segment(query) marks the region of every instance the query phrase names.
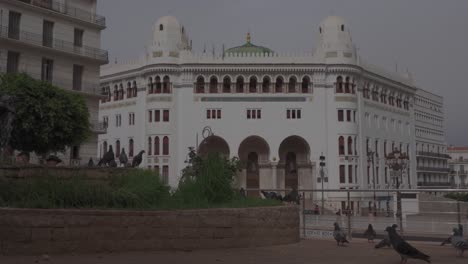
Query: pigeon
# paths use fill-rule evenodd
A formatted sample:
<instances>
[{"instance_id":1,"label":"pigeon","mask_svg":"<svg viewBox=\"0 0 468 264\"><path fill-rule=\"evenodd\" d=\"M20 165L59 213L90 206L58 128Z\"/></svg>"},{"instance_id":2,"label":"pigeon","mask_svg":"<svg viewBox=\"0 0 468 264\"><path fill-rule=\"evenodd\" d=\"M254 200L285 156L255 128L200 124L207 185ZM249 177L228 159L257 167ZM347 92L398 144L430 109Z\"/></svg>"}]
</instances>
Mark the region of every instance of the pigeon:
<instances>
[{"instance_id":1,"label":"pigeon","mask_svg":"<svg viewBox=\"0 0 468 264\"><path fill-rule=\"evenodd\" d=\"M370 224L369 223L368 228L364 233L364 238L365 236L368 240L368 242L374 242L374 240L376 236L376 232L373 228L372 224Z\"/></svg>"},{"instance_id":2,"label":"pigeon","mask_svg":"<svg viewBox=\"0 0 468 264\"><path fill-rule=\"evenodd\" d=\"M112 145L110 145L109 148L108 152L106 152L100 161L99 161L97 166L108 165L111 161L115 159L115 156L113 150Z\"/></svg>"},{"instance_id":3,"label":"pigeon","mask_svg":"<svg viewBox=\"0 0 468 264\"><path fill-rule=\"evenodd\" d=\"M451 244L452 242L452 236L449 237L441 243L441 246L444 246L446 244ZM459 234L462 238L463 236L463 225L459 224L458 225L458 236Z\"/></svg>"},{"instance_id":4,"label":"pigeon","mask_svg":"<svg viewBox=\"0 0 468 264\"><path fill-rule=\"evenodd\" d=\"M463 238L463 235L460 233L464 231L462 229L461 232L459 228L453 228L453 235L451 238L451 243L455 248L457 253L459 257L462 257L464 252L464 250L468 249L468 241Z\"/></svg>"},{"instance_id":5,"label":"pigeon","mask_svg":"<svg viewBox=\"0 0 468 264\"><path fill-rule=\"evenodd\" d=\"M335 222L334 225L334 229L333 236L336 241L337 241L337 244L339 247L341 242L341 245L344 245L344 243L348 243L350 242L346 239L346 235L345 232L342 231L338 224L338 223Z\"/></svg>"},{"instance_id":6,"label":"pigeon","mask_svg":"<svg viewBox=\"0 0 468 264\"><path fill-rule=\"evenodd\" d=\"M415 259L419 259L427 262L430 263L430 256L427 255L421 252L412 246L408 243L399 235L397 233L394 227L393 226L391 227L387 227L385 231L388 232L390 242L394 250L400 255L401 259L401 260L400 264L405 264L409 258Z\"/></svg>"},{"instance_id":7,"label":"pigeon","mask_svg":"<svg viewBox=\"0 0 468 264\"><path fill-rule=\"evenodd\" d=\"M116 168L117 166L117 164L115 160L114 159L109 162L109 167Z\"/></svg>"},{"instance_id":8,"label":"pigeon","mask_svg":"<svg viewBox=\"0 0 468 264\"><path fill-rule=\"evenodd\" d=\"M383 238L379 243L375 245L375 248L378 249L386 246L387 247L391 247L390 239L389 238L388 233L387 232L384 236L384 240ZM397 229L395 228L399 227L395 224L393 224L391 228Z\"/></svg>"},{"instance_id":9,"label":"pigeon","mask_svg":"<svg viewBox=\"0 0 468 264\"><path fill-rule=\"evenodd\" d=\"M124 148L122 148L122 151L119 156L120 165L123 165L125 167L128 161L128 158Z\"/></svg>"},{"instance_id":10,"label":"pigeon","mask_svg":"<svg viewBox=\"0 0 468 264\"><path fill-rule=\"evenodd\" d=\"M92 158L90 158L88 162L88 167L94 167L94 162Z\"/></svg>"},{"instance_id":11,"label":"pigeon","mask_svg":"<svg viewBox=\"0 0 468 264\"><path fill-rule=\"evenodd\" d=\"M143 150L139 152L133 159L132 163L132 167L137 167L141 164L142 160L142 155L146 152Z\"/></svg>"}]
</instances>

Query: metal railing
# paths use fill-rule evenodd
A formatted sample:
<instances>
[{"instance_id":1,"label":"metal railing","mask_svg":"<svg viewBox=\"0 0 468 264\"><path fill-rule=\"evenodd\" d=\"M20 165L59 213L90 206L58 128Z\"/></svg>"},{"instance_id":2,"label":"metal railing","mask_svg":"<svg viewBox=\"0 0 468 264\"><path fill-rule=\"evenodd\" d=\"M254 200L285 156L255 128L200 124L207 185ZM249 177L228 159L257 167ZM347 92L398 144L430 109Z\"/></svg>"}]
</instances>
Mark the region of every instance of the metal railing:
<instances>
[{"instance_id":1,"label":"metal railing","mask_svg":"<svg viewBox=\"0 0 468 264\"><path fill-rule=\"evenodd\" d=\"M18 29L13 32L9 32L9 28L6 26L0 26L0 38L9 39L19 41L30 44L36 46L55 49L56 50L90 58L103 61L107 63L108 61L108 52L104 50L87 46L77 46L72 42L62 40L54 38L52 38L50 43L45 43L44 39L42 34L38 34Z\"/></svg>"},{"instance_id":2,"label":"metal railing","mask_svg":"<svg viewBox=\"0 0 468 264\"><path fill-rule=\"evenodd\" d=\"M67 5L55 0L15 0L21 2L42 8L57 12L58 13L64 14L74 18L95 24L105 28L106 25L106 21L105 17L97 14L93 12L88 11L68 5Z\"/></svg>"},{"instance_id":3,"label":"metal railing","mask_svg":"<svg viewBox=\"0 0 468 264\"><path fill-rule=\"evenodd\" d=\"M418 150L417 155L422 156L434 157L447 159L451 159L451 156L447 154L436 153L423 151L419 151Z\"/></svg>"},{"instance_id":4,"label":"metal railing","mask_svg":"<svg viewBox=\"0 0 468 264\"><path fill-rule=\"evenodd\" d=\"M448 237L453 227L462 224L466 229L468 225L468 203L445 198L446 193L468 193L467 189L389 189L385 190L377 189L342 190L323 190L325 194L324 201L325 207L321 209L321 189L315 190L298 190L299 197L301 236L306 238L315 237L332 237L333 223L336 222L348 233L349 237L363 237L363 233L367 228L368 224L372 224L378 235L382 236L386 227L395 224L399 225L400 232L408 238L435 241L441 241ZM292 190L264 190L276 192L283 195L288 193ZM401 214L398 214L397 209L398 195L401 200ZM246 189L250 193L260 190L257 189ZM373 192L378 194L374 201Z\"/></svg>"},{"instance_id":5,"label":"metal railing","mask_svg":"<svg viewBox=\"0 0 468 264\"><path fill-rule=\"evenodd\" d=\"M444 172L450 172L450 169L448 168L431 167L429 167L417 166L417 170L422 171L427 171Z\"/></svg>"}]
</instances>

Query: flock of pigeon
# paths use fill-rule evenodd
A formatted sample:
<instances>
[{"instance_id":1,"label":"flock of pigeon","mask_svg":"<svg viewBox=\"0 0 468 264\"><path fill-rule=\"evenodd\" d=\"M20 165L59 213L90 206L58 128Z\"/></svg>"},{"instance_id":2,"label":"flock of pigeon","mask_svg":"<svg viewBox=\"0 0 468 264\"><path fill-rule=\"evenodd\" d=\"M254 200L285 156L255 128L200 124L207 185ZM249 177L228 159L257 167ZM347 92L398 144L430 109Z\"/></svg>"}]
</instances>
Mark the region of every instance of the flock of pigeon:
<instances>
[{"instance_id":1,"label":"flock of pigeon","mask_svg":"<svg viewBox=\"0 0 468 264\"><path fill-rule=\"evenodd\" d=\"M131 165L129 162L128 157L126 153L124 148L123 148L119 156L119 161L121 166L126 167L138 167L141 163L143 158L142 157L145 152L144 150L140 151L133 159ZM97 166L99 167L104 166L112 167L116 167L118 166L115 160L115 154L114 154L112 146L109 146L109 150L103 155L102 159L98 162ZM88 167L94 167L94 163L92 159L90 159L88 163Z\"/></svg>"},{"instance_id":2,"label":"flock of pigeon","mask_svg":"<svg viewBox=\"0 0 468 264\"><path fill-rule=\"evenodd\" d=\"M384 247L391 247L400 255L401 259L400 264L406 263L408 259L418 259L430 263L430 256L427 255L415 248L407 242L398 234L396 230L398 226L395 224L390 227L389 225L385 230L387 233L384 238L375 247L376 249ZM457 256L462 257L465 249L468 249L468 240L465 240L463 236L463 226L459 224L458 228L453 228L453 235L442 242L441 246L451 243L457 252ZM336 241L338 246L344 246L345 243L349 243L346 234L335 221L333 236ZM368 229L364 232L364 236L368 239L368 242L373 242L377 234L370 223Z\"/></svg>"}]
</instances>

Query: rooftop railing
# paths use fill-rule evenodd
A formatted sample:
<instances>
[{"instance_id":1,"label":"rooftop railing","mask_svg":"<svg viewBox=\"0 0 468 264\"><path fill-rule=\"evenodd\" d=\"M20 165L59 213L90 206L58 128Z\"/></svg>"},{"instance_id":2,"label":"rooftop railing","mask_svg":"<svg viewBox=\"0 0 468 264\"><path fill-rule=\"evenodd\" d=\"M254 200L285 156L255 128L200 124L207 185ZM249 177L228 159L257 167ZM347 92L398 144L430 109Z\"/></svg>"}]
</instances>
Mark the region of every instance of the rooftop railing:
<instances>
[{"instance_id":1,"label":"rooftop railing","mask_svg":"<svg viewBox=\"0 0 468 264\"><path fill-rule=\"evenodd\" d=\"M435 157L449 159L451 158L451 156L447 154L438 153L422 151L418 151L417 154L419 156L424 156Z\"/></svg>"}]
</instances>

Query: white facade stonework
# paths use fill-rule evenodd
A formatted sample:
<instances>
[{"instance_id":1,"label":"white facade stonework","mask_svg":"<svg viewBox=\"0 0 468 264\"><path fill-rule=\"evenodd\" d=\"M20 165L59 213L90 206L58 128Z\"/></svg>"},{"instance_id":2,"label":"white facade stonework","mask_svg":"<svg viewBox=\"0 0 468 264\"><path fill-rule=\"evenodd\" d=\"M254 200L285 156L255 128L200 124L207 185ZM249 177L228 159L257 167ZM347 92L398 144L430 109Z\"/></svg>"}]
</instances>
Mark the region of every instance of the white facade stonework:
<instances>
[{"instance_id":1,"label":"white facade stonework","mask_svg":"<svg viewBox=\"0 0 468 264\"><path fill-rule=\"evenodd\" d=\"M163 17L154 25L155 31L151 44L139 60L103 66L101 70L101 88L110 96L100 103L99 119L108 123L107 133L99 136L99 152L101 157L108 146L124 148L128 155L132 144L134 156L141 150L146 150L142 167L158 169L171 186L177 186L190 147L199 147L198 151L203 154L214 151L241 158L243 169L238 178L238 187L257 188L282 188L317 189L322 188L318 178L319 158L322 153L326 158L326 189L365 188L373 187L384 189L391 185L390 173L385 164L385 155L396 149L409 154L410 165L403 175L403 188L416 188L417 180L416 169L414 99L418 90L407 76L386 71L360 60L348 27L342 18L332 16L327 18L317 27L318 47L313 54L282 55L252 44L249 35L246 44L227 50L219 55L211 53L193 54L184 28L172 17ZM340 202L345 199L346 193L332 193L327 199ZM373 171L367 157L369 150L376 152ZM352 206L363 207L368 205L359 204L361 197L352 197ZM214 135L206 138L202 130L208 126ZM169 114L168 122L163 119L165 109ZM168 150L164 151L164 138L168 140ZM377 196L387 196L386 191Z\"/></svg>"},{"instance_id":2,"label":"white facade stonework","mask_svg":"<svg viewBox=\"0 0 468 264\"><path fill-rule=\"evenodd\" d=\"M467 188L468 162L468 147L448 146L448 152L451 157L452 158L448 161L449 165L449 182L453 188Z\"/></svg>"},{"instance_id":3,"label":"white facade stonework","mask_svg":"<svg viewBox=\"0 0 468 264\"><path fill-rule=\"evenodd\" d=\"M93 134L82 146L76 146L59 156L66 165L86 165L89 159L97 157L96 145L97 141L97 134L105 132L98 122L98 110L100 98L99 77L100 66L108 62L107 52L100 49L100 41L101 32L105 27L105 18L96 14L96 0L53 0L49 1L27 0L2 0L0 4L0 73L26 73L32 77L38 79L48 81L57 86L81 94L85 97L89 111Z\"/></svg>"}]
</instances>

